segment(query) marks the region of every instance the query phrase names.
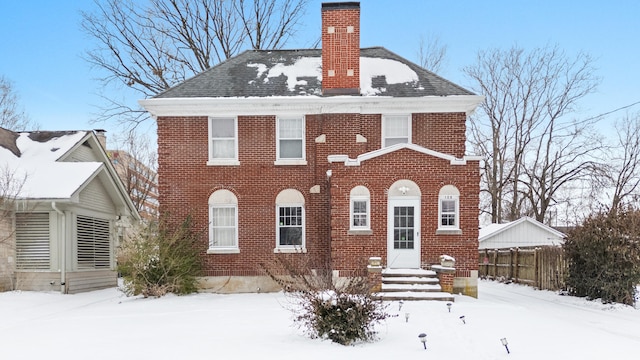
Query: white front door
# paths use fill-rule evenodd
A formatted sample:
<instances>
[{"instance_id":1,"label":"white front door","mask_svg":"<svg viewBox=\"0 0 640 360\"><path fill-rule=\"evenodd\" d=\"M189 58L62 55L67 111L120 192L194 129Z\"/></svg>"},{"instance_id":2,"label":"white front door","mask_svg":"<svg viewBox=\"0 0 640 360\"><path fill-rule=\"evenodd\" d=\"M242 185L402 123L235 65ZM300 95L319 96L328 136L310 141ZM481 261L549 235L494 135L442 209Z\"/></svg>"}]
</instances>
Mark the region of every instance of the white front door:
<instances>
[{"instance_id":1,"label":"white front door","mask_svg":"<svg viewBox=\"0 0 640 360\"><path fill-rule=\"evenodd\" d=\"M388 205L388 226L387 268L420 268L420 199L404 198L390 198Z\"/></svg>"}]
</instances>

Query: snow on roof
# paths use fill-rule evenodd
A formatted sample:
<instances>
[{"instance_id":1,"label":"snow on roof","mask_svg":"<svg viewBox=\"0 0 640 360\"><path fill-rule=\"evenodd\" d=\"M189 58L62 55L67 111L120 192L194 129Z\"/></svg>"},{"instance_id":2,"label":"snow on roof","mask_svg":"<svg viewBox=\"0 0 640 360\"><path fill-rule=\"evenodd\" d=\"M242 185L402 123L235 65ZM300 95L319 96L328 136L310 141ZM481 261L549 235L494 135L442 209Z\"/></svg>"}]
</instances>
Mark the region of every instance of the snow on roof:
<instances>
[{"instance_id":1,"label":"snow on roof","mask_svg":"<svg viewBox=\"0 0 640 360\"><path fill-rule=\"evenodd\" d=\"M487 239L493 235L501 232L520 223L524 222L528 222L545 230L552 233L561 238L565 238L565 234L533 219L526 216L524 216L519 219L506 223L499 224L495 223L490 224L479 229L479 243Z\"/></svg>"},{"instance_id":2,"label":"snow on roof","mask_svg":"<svg viewBox=\"0 0 640 360\"><path fill-rule=\"evenodd\" d=\"M360 77L361 95L371 95L380 93L380 89L375 89L372 85L374 77L385 76L387 84L399 84L417 82L418 80L418 74L405 64L395 60L389 59L360 57Z\"/></svg>"},{"instance_id":3,"label":"snow on roof","mask_svg":"<svg viewBox=\"0 0 640 360\"><path fill-rule=\"evenodd\" d=\"M360 57L360 82L362 95L372 95L380 93L380 89L372 87L374 77L385 76L387 84L400 84L417 82L419 79L417 73L404 63L392 59ZM262 82L268 83L270 78L275 78L281 76L287 77L287 87L290 91L294 91L296 85L305 85L308 83L302 78L316 78L321 81L322 79L322 57L299 57L291 66L283 63L278 63L269 69L266 64L256 63L250 63L246 66L257 68L257 79L261 78L264 73L268 70L267 75Z\"/></svg>"},{"instance_id":4,"label":"snow on roof","mask_svg":"<svg viewBox=\"0 0 640 360\"><path fill-rule=\"evenodd\" d=\"M61 132L59 136L55 135L49 139L38 139L28 132L20 133L16 141L16 145L20 152L18 156L4 147L0 145L0 172L4 172L13 178L12 187L10 195L22 199L68 199L102 166L102 162L60 162L60 158L67 153L88 134L84 130L76 132Z\"/></svg>"},{"instance_id":5,"label":"snow on roof","mask_svg":"<svg viewBox=\"0 0 640 360\"><path fill-rule=\"evenodd\" d=\"M492 223L479 229L479 238L481 242L483 240L492 234L496 233L509 226L511 224L509 223L500 224L496 223Z\"/></svg>"}]
</instances>

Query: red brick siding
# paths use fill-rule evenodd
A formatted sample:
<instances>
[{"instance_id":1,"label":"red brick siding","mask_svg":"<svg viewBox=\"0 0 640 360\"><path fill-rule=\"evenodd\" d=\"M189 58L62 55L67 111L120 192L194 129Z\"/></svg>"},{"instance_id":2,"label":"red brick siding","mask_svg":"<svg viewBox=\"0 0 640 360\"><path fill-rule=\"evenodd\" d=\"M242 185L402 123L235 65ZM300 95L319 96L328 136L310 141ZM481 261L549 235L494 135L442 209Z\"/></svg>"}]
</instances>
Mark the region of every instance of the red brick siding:
<instances>
[{"instance_id":1,"label":"red brick siding","mask_svg":"<svg viewBox=\"0 0 640 360\"><path fill-rule=\"evenodd\" d=\"M429 149L443 153L453 155L458 158L462 158L465 154L466 128L466 117L465 113L424 113L413 115L412 132L412 142Z\"/></svg>"},{"instance_id":2,"label":"red brick siding","mask_svg":"<svg viewBox=\"0 0 640 360\"><path fill-rule=\"evenodd\" d=\"M207 275L252 275L260 273L260 264L282 255L273 253L276 243L275 214L275 198L281 190L291 188L299 190L305 198L307 256L313 264L325 264L332 256L335 270L364 270L369 256L386 256L386 189L398 179L410 179L420 186L422 193L422 262L436 263L439 255L445 253L457 258L456 267L464 271L476 269L479 178L479 164L473 161L464 166L452 166L446 161L406 149L367 161L358 167L346 167L342 164L327 162L327 155L345 154L353 158L360 154L380 148L381 115L341 114L326 114L306 116L306 166L277 166L273 163L276 156L275 116L238 117L238 125L240 166L207 166L208 152L208 117L158 117L159 199L162 212L170 212L177 223L191 212L198 229L203 231L202 248ZM227 188L236 194L238 201L240 254L205 254L208 243L208 198L216 189ZM454 151L456 156L461 156L463 143L450 134L464 134L464 114L414 114L414 142L429 145L436 151ZM439 187L451 183L460 190L462 235L435 235ZM368 236L347 235L349 220L349 191L358 184L370 188L373 234ZM330 201L326 172L330 167L333 171ZM356 143L356 134L364 135L367 143ZM326 134L326 143L316 143L314 139ZM320 193L311 193L310 188L320 185ZM439 139L430 139L430 134L421 134L426 129ZM330 220L329 201L334 218Z\"/></svg>"},{"instance_id":3,"label":"red brick siding","mask_svg":"<svg viewBox=\"0 0 640 360\"><path fill-rule=\"evenodd\" d=\"M421 263L437 264L439 255L446 254L456 257L456 268L462 271L477 270L478 206L479 182L479 165L476 161L458 166L452 166L446 161L405 149L397 152L366 161L360 167L346 167L342 164L332 164L331 190L332 194L332 260L335 268L351 271L358 270L362 262L372 256L380 256L386 263L387 231L387 189L397 180L410 179L419 185L421 193L421 212L422 216L421 229ZM449 184L456 186L460 192L460 221L461 235L436 235L438 224L438 198L440 188ZM371 217L372 235L352 235L348 234L349 224L349 194L351 189L359 184L369 188L371 199Z\"/></svg>"}]
</instances>

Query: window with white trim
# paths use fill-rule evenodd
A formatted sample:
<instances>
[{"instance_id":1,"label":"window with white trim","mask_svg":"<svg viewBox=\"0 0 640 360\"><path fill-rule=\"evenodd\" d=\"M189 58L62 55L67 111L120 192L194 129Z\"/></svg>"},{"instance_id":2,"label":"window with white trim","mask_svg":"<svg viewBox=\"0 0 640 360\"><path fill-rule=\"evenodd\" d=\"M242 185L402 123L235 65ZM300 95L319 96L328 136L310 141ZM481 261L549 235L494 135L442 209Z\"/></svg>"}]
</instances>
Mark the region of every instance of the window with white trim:
<instances>
[{"instance_id":1,"label":"window with white trim","mask_svg":"<svg viewBox=\"0 0 640 360\"><path fill-rule=\"evenodd\" d=\"M444 230L455 230L459 229L459 191L454 185L446 185L440 189L439 196L439 223L438 228Z\"/></svg>"},{"instance_id":2,"label":"window with white trim","mask_svg":"<svg viewBox=\"0 0 640 360\"><path fill-rule=\"evenodd\" d=\"M237 197L230 190L222 189L214 192L209 198L209 253L239 253L238 238L238 214Z\"/></svg>"},{"instance_id":3,"label":"window with white trim","mask_svg":"<svg viewBox=\"0 0 640 360\"><path fill-rule=\"evenodd\" d=\"M230 165L238 163L238 148L237 125L237 118L233 117L209 117L209 165Z\"/></svg>"},{"instance_id":4,"label":"window with white trim","mask_svg":"<svg viewBox=\"0 0 640 360\"><path fill-rule=\"evenodd\" d=\"M304 196L298 191L294 189L287 189L280 192L276 199L276 219L277 223L276 230L276 251L305 251L305 223Z\"/></svg>"},{"instance_id":5,"label":"window with white trim","mask_svg":"<svg viewBox=\"0 0 640 360\"><path fill-rule=\"evenodd\" d=\"M385 147L401 143L411 143L411 115L383 115L382 120L382 146Z\"/></svg>"},{"instance_id":6,"label":"window with white trim","mask_svg":"<svg viewBox=\"0 0 640 360\"><path fill-rule=\"evenodd\" d=\"M370 230L370 194L368 189L364 186L355 186L350 193L350 230Z\"/></svg>"},{"instance_id":7,"label":"window with white trim","mask_svg":"<svg viewBox=\"0 0 640 360\"><path fill-rule=\"evenodd\" d=\"M298 117L277 117L277 137L277 160L282 161L298 161L305 160L305 146L304 141L305 127L303 115Z\"/></svg>"}]
</instances>

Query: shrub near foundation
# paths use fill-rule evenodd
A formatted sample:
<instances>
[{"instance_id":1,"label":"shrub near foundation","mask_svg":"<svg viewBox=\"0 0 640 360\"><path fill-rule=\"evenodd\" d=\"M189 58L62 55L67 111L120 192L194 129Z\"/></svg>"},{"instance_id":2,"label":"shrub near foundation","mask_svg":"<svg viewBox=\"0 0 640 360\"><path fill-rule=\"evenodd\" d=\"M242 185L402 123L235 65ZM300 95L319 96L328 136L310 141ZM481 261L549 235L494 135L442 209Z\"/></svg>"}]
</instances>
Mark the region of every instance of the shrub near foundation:
<instances>
[{"instance_id":1,"label":"shrub near foundation","mask_svg":"<svg viewBox=\"0 0 640 360\"><path fill-rule=\"evenodd\" d=\"M162 219L159 224L153 223L144 224L138 231L132 232L123 240L118 252L118 270L123 278L123 290L128 296L137 295L159 297L168 293L183 294L197 292L198 286L197 278L200 274L202 266L198 248L198 237L193 228L191 218L187 217L182 223L176 226L170 225L166 218Z\"/></svg>"}]
</instances>

